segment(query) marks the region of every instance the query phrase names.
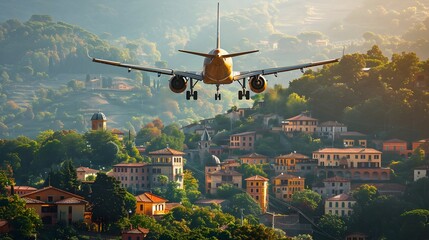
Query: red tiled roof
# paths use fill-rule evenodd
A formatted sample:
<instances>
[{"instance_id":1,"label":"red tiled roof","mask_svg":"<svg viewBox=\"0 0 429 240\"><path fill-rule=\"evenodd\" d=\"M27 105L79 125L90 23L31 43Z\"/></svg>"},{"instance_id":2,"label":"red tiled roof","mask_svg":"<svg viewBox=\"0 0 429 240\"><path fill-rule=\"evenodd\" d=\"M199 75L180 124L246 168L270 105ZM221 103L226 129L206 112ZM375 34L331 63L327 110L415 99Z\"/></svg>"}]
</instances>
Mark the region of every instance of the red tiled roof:
<instances>
[{"instance_id":1,"label":"red tiled roof","mask_svg":"<svg viewBox=\"0 0 429 240\"><path fill-rule=\"evenodd\" d=\"M160 150L149 152L150 155L185 155L185 153L177 150L172 149L168 147Z\"/></svg>"},{"instance_id":2,"label":"red tiled roof","mask_svg":"<svg viewBox=\"0 0 429 240\"><path fill-rule=\"evenodd\" d=\"M36 191L37 189L33 187L27 186L14 186L14 190L17 191ZM9 190L10 188L11 190L11 186L10 186L5 187Z\"/></svg>"},{"instance_id":3,"label":"red tiled roof","mask_svg":"<svg viewBox=\"0 0 429 240\"><path fill-rule=\"evenodd\" d=\"M337 127L345 127L345 124L337 122L338 121L327 121L322 123L321 124L320 122L319 127L332 127L330 126Z\"/></svg>"},{"instance_id":4,"label":"red tiled roof","mask_svg":"<svg viewBox=\"0 0 429 240\"><path fill-rule=\"evenodd\" d=\"M242 158L268 158L267 156L260 154L256 153L253 153L239 157Z\"/></svg>"},{"instance_id":5,"label":"red tiled roof","mask_svg":"<svg viewBox=\"0 0 429 240\"><path fill-rule=\"evenodd\" d=\"M250 131L248 132L244 132L230 135L233 136L238 136L253 135L257 133L254 131Z\"/></svg>"},{"instance_id":6,"label":"red tiled roof","mask_svg":"<svg viewBox=\"0 0 429 240\"><path fill-rule=\"evenodd\" d=\"M135 229L131 229L123 232L123 233L132 234L141 234L141 233L145 234L149 233L149 229L144 228L140 227L139 227Z\"/></svg>"},{"instance_id":7,"label":"red tiled roof","mask_svg":"<svg viewBox=\"0 0 429 240\"><path fill-rule=\"evenodd\" d=\"M84 197L68 192L61 189L56 188L51 186L49 186L44 188L25 194L24 194L20 197L23 198L37 193L47 191L45 190L53 189L60 192L68 194L76 198L80 199L84 199Z\"/></svg>"},{"instance_id":8,"label":"red tiled roof","mask_svg":"<svg viewBox=\"0 0 429 240\"><path fill-rule=\"evenodd\" d=\"M323 182L350 182L350 180L348 179L337 176L335 176L333 177L324 179Z\"/></svg>"},{"instance_id":9,"label":"red tiled roof","mask_svg":"<svg viewBox=\"0 0 429 240\"><path fill-rule=\"evenodd\" d=\"M225 169L221 169L217 171L211 173L210 175L227 175L238 176L242 176L242 174L236 171L232 170Z\"/></svg>"},{"instance_id":10,"label":"red tiled roof","mask_svg":"<svg viewBox=\"0 0 429 240\"><path fill-rule=\"evenodd\" d=\"M125 135L123 134L125 133L120 130L115 128L111 130L111 133L119 135Z\"/></svg>"},{"instance_id":11,"label":"red tiled roof","mask_svg":"<svg viewBox=\"0 0 429 240\"><path fill-rule=\"evenodd\" d=\"M282 173L280 174L274 178L277 179L286 179L297 178L301 178L301 177L289 174L286 174Z\"/></svg>"},{"instance_id":12,"label":"red tiled roof","mask_svg":"<svg viewBox=\"0 0 429 240\"><path fill-rule=\"evenodd\" d=\"M298 115L293 117L285 120L290 121L298 121L302 120L311 121L317 121L317 119L309 117L305 115L301 114Z\"/></svg>"},{"instance_id":13,"label":"red tiled roof","mask_svg":"<svg viewBox=\"0 0 429 240\"><path fill-rule=\"evenodd\" d=\"M31 198L25 197L20 197L28 204L44 204L45 202Z\"/></svg>"},{"instance_id":14,"label":"red tiled roof","mask_svg":"<svg viewBox=\"0 0 429 240\"><path fill-rule=\"evenodd\" d=\"M57 204L74 205L87 204L88 202L82 199L80 199L72 197L73 198L68 198L54 202Z\"/></svg>"},{"instance_id":15,"label":"red tiled roof","mask_svg":"<svg viewBox=\"0 0 429 240\"><path fill-rule=\"evenodd\" d=\"M352 196L351 196L347 194L343 193L344 194L340 194L332 197L326 200L329 201L355 201Z\"/></svg>"},{"instance_id":16,"label":"red tiled roof","mask_svg":"<svg viewBox=\"0 0 429 240\"><path fill-rule=\"evenodd\" d=\"M165 210L168 211L172 210L172 209L177 207L182 206L181 203L166 203L165 206Z\"/></svg>"},{"instance_id":17,"label":"red tiled roof","mask_svg":"<svg viewBox=\"0 0 429 240\"><path fill-rule=\"evenodd\" d=\"M327 154L332 153L330 154L338 153L342 153L347 154L345 153L356 154L366 154L364 153L371 154L381 154L381 152L377 150L370 148L325 148L317 151L312 152L315 153L322 153Z\"/></svg>"},{"instance_id":18,"label":"red tiled roof","mask_svg":"<svg viewBox=\"0 0 429 240\"><path fill-rule=\"evenodd\" d=\"M406 141L399 139L395 139L397 138L393 139L392 139L384 141L383 143L406 143Z\"/></svg>"},{"instance_id":19,"label":"red tiled roof","mask_svg":"<svg viewBox=\"0 0 429 240\"><path fill-rule=\"evenodd\" d=\"M296 159L309 159L309 157L305 155L298 153L289 153L291 154L282 155L275 158L281 158Z\"/></svg>"},{"instance_id":20,"label":"red tiled roof","mask_svg":"<svg viewBox=\"0 0 429 240\"><path fill-rule=\"evenodd\" d=\"M93 169L86 167L81 167L83 166L79 167L76 169L76 172L80 172L91 173L98 173L99 171L100 170Z\"/></svg>"},{"instance_id":21,"label":"red tiled roof","mask_svg":"<svg viewBox=\"0 0 429 240\"><path fill-rule=\"evenodd\" d=\"M270 180L266 178L258 175L256 175L245 179L246 181L250 180L248 181L266 181Z\"/></svg>"},{"instance_id":22,"label":"red tiled roof","mask_svg":"<svg viewBox=\"0 0 429 240\"><path fill-rule=\"evenodd\" d=\"M149 192L145 192L147 193L144 193L135 197L137 202L155 203L161 203L169 201L163 198L158 196L157 196Z\"/></svg>"},{"instance_id":23,"label":"red tiled roof","mask_svg":"<svg viewBox=\"0 0 429 240\"><path fill-rule=\"evenodd\" d=\"M115 167L142 167L148 164L146 163L120 163L112 166Z\"/></svg>"}]
</instances>

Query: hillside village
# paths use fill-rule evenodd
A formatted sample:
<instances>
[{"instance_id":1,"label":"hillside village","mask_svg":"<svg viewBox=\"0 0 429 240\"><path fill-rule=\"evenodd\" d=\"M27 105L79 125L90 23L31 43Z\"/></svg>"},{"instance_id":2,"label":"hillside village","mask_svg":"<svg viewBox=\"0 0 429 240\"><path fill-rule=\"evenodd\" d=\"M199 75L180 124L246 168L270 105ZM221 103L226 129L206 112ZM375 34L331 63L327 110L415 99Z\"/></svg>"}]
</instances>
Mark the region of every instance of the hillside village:
<instances>
[{"instance_id":1,"label":"hillside village","mask_svg":"<svg viewBox=\"0 0 429 240\"><path fill-rule=\"evenodd\" d=\"M198 135L196 148L186 148L182 151L171 148L167 144L164 148L146 152L146 146L136 146L141 156L151 160L144 162L121 162L105 169L94 169L89 166L82 166L75 168L76 179L84 185L91 186L97 178L97 174L104 172L118 181L119 185L133 194L136 202L135 209L129 209L129 214L146 215L159 219L173 209L183 205L181 201L173 202L152 192L156 188L173 181L176 189L184 189L184 172L186 168L196 175L203 175L203 181L199 182L202 195L193 203L198 206L228 206L230 200L219 197L218 191L230 187L249 195L260 206L259 222L285 231L288 236L296 236L300 234L315 234L314 214L299 208L294 197L297 193L311 191L321 196L322 213L346 218L352 214L356 200L353 193L369 185L375 187L378 194L397 197L403 196L407 182L399 182L394 179L394 171L381 161L384 155L391 154L406 159L421 150L429 153L429 139L416 140L411 143L398 139L374 140L368 136L357 131L350 131L347 126L336 121L319 122L317 118L311 117L308 112L286 119L274 114L262 115L253 113L253 108L235 108L223 115L232 122L245 118L262 119L262 128L249 131L234 133L222 140L226 145L215 145L212 139L217 133L212 126L215 119L207 119L181 128L185 136ZM92 216L91 202L79 195L49 185L41 189L13 184L7 187L9 194L18 194L25 202L27 208L32 208L40 217L44 225L54 225L64 220L69 224L76 222L97 223ZM256 142L262 138L266 131L290 139L303 134L323 139L327 145L308 154L294 151L270 156L258 153L255 149ZM122 131L108 128L108 118L102 112L95 112L91 119L92 131L112 132L120 142L130 141ZM429 169L428 164L411 169L414 181L428 177ZM140 236L142 240L151 229L139 228L123 231L123 236ZM365 234L353 232L348 235L348 239L367 239ZM251 166L259 170L257 174L242 171L243 166ZM10 229L7 222L2 225L1 231L7 233ZM264 107L262 102L255 107ZM96 225L100 230L100 222Z\"/></svg>"}]
</instances>

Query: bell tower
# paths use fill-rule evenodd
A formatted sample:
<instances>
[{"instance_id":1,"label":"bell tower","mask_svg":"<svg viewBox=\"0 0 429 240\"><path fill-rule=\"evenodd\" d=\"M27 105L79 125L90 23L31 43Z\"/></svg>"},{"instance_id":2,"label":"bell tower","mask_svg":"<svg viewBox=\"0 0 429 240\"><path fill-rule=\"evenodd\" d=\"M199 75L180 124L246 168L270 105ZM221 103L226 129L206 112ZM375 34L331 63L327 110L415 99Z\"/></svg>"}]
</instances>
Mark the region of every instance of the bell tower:
<instances>
[{"instance_id":1,"label":"bell tower","mask_svg":"<svg viewBox=\"0 0 429 240\"><path fill-rule=\"evenodd\" d=\"M103 131L107 130L107 119L105 115L101 112L97 112L96 114L95 112L91 118L92 128L92 130L96 131L99 130L103 130Z\"/></svg>"}]
</instances>

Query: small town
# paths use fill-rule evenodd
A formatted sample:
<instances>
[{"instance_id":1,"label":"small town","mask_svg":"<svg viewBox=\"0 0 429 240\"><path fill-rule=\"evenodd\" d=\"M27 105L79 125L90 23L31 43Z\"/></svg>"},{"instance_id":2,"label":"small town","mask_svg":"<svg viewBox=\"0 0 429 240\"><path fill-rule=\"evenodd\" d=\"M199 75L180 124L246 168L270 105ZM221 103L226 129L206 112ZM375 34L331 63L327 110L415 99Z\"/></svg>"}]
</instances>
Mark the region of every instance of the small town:
<instances>
[{"instance_id":1,"label":"small town","mask_svg":"<svg viewBox=\"0 0 429 240\"><path fill-rule=\"evenodd\" d=\"M0 240L368 240L429 240L429 0L384 1L286 0L152 1L78 0L72 1L45 0L41 1L0 1Z\"/></svg>"},{"instance_id":2,"label":"small town","mask_svg":"<svg viewBox=\"0 0 429 240\"><path fill-rule=\"evenodd\" d=\"M321 227L313 221L318 217L328 222L350 216L357 209L354 205L381 196L399 200L413 183L402 184L392 180L392 169L382 166L382 155L392 155L404 158L424 158L418 160L422 164L427 162L424 152L429 152L429 139L417 140L411 143L398 139L374 141L364 134L349 130L347 126L336 121L319 122L316 118L310 117L308 112L287 119L271 114L265 115L251 114L255 111L250 108L234 108L229 113L216 117L236 121L246 118L260 119L264 123L262 129L235 133L223 139L226 145L214 145L211 137L217 134L214 126L217 119L208 119L173 130L174 134L196 136L195 148L188 148L183 151L173 149L169 145L147 152L145 146L131 145L143 161L118 163L101 169L93 165L74 167L71 161L64 162L58 172L49 172L43 187L37 188L16 184L7 171L2 172L2 185L7 196L17 194L28 210L33 210L44 226L54 226L63 222L66 226L79 224L80 228L88 229L94 233L103 232L113 227L114 212L125 208L127 217L121 230L122 239L145 239L152 229L133 225L133 217L150 217L156 222L169 215L173 216L189 208L194 210L203 208L224 210L241 220L241 224L256 221L268 227L281 230L289 236L303 236L317 232ZM257 152L254 144L267 132L289 140L304 135L317 136L331 142L331 146L321 148L307 155L296 151L271 157ZM108 128L108 118L100 111L91 116L91 134L107 134L126 148L131 140L121 130ZM416 182L429 176L429 165L422 165L406 170L414 177L410 180ZM127 191L124 206L114 200L110 192L119 188ZM346 235L347 239L368 239L364 232L356 232ZM3 219L0 230L3 234L11 231L11 224ZM71 132L50 132L51 136L74 134ZM281 121L279 126L269 124L273 119ZM147 129L163 123L155 120ZM320 232L323 237L333 237L325 232ZM161 234L155 238L166 237ZM100 191L96 197L96 188ZM135 141L140 140L138 134Z\"/></svg>"}]
</instances>

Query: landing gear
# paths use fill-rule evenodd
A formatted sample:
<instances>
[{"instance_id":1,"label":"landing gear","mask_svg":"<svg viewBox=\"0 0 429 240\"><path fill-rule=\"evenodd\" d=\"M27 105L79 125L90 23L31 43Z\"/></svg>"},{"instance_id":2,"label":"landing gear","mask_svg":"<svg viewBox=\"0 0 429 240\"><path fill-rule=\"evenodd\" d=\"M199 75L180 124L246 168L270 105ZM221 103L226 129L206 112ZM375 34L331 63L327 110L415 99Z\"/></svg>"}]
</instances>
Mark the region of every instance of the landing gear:
<instances>
[{"instance_id":1,"label":"landing gear","mask_svg":"<svg viewBox=\"0 0 429 240\"><path fill-rule=\"evenodd\" d=\"M219 92L219 84L217 84L216 87L215 100L221 100L221 94Z\"/></svg>"},{"instance_id":2,"label":"landing gear","mask_svg":"<svg viewBox=\"0 0 429 240\"><path fill-rule=\"evenodd\" d=\"M198 83L198 79L195 83L193 83L193 79L191 78L189 79L190 83L190 90L186 91L186 99L189 100L190 100L192 96L193 100L197 100L198 98L198 92L193 90L195 85Z\"/></svg>"},{"instance_id":3,"label":"landing gear","mask_svg":"<svg viewBox=\"0 0 429 240\"><path fill-rule=\"evenodd\" d=\"M238 99L240 100L244 99L242 98L245 97L247 101L248 100L250 99L250 91L246 90L245 86L246 82L246 80L244 77L243 82L238 81L241 86L242 86L242 90L238 91Z\"/></svg>"}]
</instances>

